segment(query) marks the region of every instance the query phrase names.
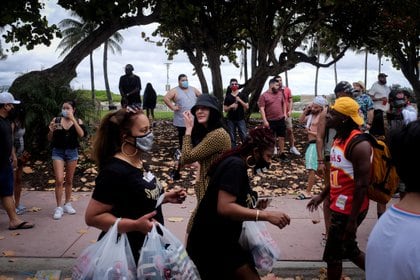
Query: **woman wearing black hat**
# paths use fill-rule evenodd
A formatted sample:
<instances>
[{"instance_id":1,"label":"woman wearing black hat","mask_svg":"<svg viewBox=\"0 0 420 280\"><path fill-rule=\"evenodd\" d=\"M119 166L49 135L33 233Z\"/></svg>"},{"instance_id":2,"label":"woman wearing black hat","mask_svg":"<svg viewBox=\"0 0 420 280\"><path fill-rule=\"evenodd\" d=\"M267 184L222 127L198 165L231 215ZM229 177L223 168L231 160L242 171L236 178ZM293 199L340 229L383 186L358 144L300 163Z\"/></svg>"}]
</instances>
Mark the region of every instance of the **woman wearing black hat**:
<instances>
[{"instance_id":1,"label":"woman wearing black hat","mask_svg":"<svg viewBox=\"0 0 420 280\"><path fill-rule=\"evenodd\" d=\"M202 94L197 99L196 103L191 109L191 111L185 111L183 115L186 128L186 132L183 139L181 162L179 163L182 165L198 162L200 166L199 170L199 174L194 188L197 199L197 207L205 193L208 183L207 171L210 166L224 151L230 149L231 145L230 137L223 125L223 118L217 98L209 94ZM195 211L192 214L187 227L187 234L190 230L193 222Z\"/></svg>"}]
</instances>

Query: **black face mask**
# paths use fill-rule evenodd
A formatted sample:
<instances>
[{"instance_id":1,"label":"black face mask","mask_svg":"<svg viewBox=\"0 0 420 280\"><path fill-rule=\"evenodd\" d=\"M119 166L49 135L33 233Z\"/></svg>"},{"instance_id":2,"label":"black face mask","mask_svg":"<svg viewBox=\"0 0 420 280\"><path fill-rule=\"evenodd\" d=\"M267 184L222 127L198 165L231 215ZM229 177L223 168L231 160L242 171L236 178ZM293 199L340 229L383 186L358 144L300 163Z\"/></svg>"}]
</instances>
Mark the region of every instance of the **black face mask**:
<instances>
[{"instance_id":1,"label":"black face mask","mask_svg":"<svg viewBox=\"0 0 420 280\"><path fill-rule=\"evenodd\" d=\"M18 116L18 110L15 109L17 108L15 108L11 109L8 113L8 119L12 121L14 121Z\"/></svg>"}]
</instances>

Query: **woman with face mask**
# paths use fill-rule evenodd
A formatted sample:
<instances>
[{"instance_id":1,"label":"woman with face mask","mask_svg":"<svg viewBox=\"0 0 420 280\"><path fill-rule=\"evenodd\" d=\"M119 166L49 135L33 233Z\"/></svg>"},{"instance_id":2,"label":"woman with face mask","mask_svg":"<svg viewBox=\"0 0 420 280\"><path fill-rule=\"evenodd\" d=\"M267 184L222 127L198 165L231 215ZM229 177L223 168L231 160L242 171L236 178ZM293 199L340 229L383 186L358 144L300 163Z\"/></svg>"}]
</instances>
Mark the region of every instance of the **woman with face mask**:
<instances>
[{"instance_id":1,"label":"woman with face mask","mask_svg":"<svg viewBox=\"0 0 420 280\"><path fill-rule=\"evenodd\" d=\"M75 116L76 106L75 101L70 100L63 103L60 116L53 118L49 125L48 140L51 141L53 166L55 178L55 189L56 207L53 214L53 219L60 220L64 213L72 215L76 213L70 201L72 192L74 174L77 166L78 158L79 139L85 135L85 129L82 120L76 117ZM65 199L63 205L63 188Z\"/></svg>"},{"instance_id":2,"label":"woman with face mask","mask_svg":"<svg viewBox=\"0 0 420 280\"><path fill-rule=\"evenodd\" d=\"M103 231L99 237L100 239L119 217L123 218L118 224L118 232L127 234L132 252L137 263L145 237L152 227L155 220L162 224L164 223L161 205L157 205L158 198L163 195L163 203L182 203L186 197L185 189L174 189L165 192L158 179L149 171L145 170L143 166L142 155L152 149L153 141L153 135L150 129L149 120L140 108L127 106L127 108L112 112L104 117L94 138L93 151L94 158L99 168L99 173L96 179L96 185L86 211L85 218L87 225L96 227Z\"/></svg>"},{"instance_id":3,"label":"woman with face mask","mask_svg":"<svg viewBox=\"0 0 420 280\"><path fill-rule=\"evenodd\" d=\"M239 243L239 238L241 233L243 221L266 221L280 228L287 226L290 222L289 215L279 211L262 211L267 206L267 202L257 203L257 194L251 188L248 175L248 169L255 171L269 167L274 150L275 140L270 128L259 127L250 130L244 142L238 147L225 152L210 168L208 174L211 178L205 194L198 208L187 242L186 250L197 267L202 279L260 279L250 251L244 250ZM213 257L218 256L216 261Z\"/></svg>"}]
</instances>

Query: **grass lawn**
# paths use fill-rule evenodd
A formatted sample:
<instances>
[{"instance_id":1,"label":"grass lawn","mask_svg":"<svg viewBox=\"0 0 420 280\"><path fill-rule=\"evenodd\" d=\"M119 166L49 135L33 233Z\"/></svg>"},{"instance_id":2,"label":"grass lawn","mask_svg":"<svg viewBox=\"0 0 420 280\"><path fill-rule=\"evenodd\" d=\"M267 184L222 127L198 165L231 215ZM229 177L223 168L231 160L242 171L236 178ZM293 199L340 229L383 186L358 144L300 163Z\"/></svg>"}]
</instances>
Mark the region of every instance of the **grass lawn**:
<instances>
[{"instance_id":1,"label":"grass lawn","mask_svg":"<svg viewBox=\"0 0 420 280\"><path fill-rule=\"evenodd\" d=\"M171 111L155 111L155 119L158 120L172 120L173 116L173 112ZM104 90L96 90L95 93L97 99L101 102L105 102L109 99L107 99L106 91ZM118 94L112 93L112 99L114 103L120 103L122 97ZM260 119L261 117L260 113L256 112L258 113L252 113L250 118L253 119ZM157 98L157 103L160 104L164 104L162 95L158 95ZM108 110L105 110L101 111L101 118L109 112ZM294 119L299 117L301 113L293 113L292 116ZM294 102L299 101L300 101L300 96L293 96ZM90 91L86 91L86 94L90 95Z\"/></svg>"}]
</instances>

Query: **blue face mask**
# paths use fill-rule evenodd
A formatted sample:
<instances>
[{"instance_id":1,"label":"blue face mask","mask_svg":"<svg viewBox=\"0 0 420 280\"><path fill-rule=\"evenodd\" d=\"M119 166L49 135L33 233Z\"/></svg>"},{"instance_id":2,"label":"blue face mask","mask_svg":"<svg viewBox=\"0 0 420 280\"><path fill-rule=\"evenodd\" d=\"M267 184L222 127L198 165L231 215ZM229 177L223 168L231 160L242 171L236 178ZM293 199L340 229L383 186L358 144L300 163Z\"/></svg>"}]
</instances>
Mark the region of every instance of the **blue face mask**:
<instances>
[{"instance_id":1,"label":"blue face mask","mask_svg":"<svg viewBox=\"0 0 420 280\"><path fill-rule=\"evenodd\" d=\"M188 88L188 81L182 81L181 84L182 87L184 88Z\"/></svg>"},{"instance_id":2,"label":"blue face mask","mask_svg":"<svg viewBox=\"0 0 420 280\"><path fill-rule=\"evenodd\" d=\"M62 116L62 117L66 118L68 114L66 110L62 110L61 114Z\"/></svg>"},{"instance_id":3,"label":"blue face mask","mask_svg":"<svg viewBox=\"0 0 420 280\"><path fill-rule=\"evenodd\" d=\"M147 152L151 150L153 145L154 136L152 132L142 136L136 136L135 139L135 146L136 148L141 150Z\"/></svg>"}]
</instances>

